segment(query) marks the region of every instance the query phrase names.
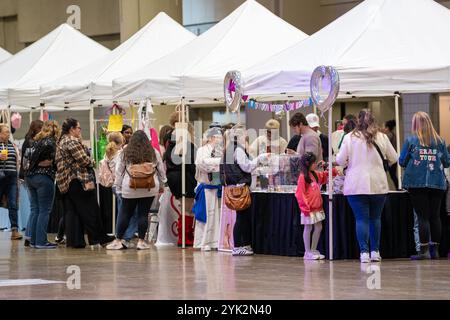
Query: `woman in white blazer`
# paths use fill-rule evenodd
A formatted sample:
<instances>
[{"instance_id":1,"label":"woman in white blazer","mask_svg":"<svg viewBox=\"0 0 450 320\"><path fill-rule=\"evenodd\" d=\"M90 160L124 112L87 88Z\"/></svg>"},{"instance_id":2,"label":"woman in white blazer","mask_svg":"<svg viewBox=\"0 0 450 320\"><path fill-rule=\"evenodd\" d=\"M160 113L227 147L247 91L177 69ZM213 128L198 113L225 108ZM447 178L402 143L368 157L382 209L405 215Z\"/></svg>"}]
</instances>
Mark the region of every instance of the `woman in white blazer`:
<instances>
[{"instance_id":1,"label":"woman in white blazer","mask_svg":"<svg viewBox=\"0 0 450 320\"><path fill-rule=\"evenodd\" d=\"M381 228L381 215L389 190L388 182L384 164L386 160L391 166L397 162L398 156L387 136L380 131L371 112L365 109L361 111L358 117L358 123L354 131L345 136L340 150L336 158L337 164L347 168L344 187L344 193L347 197L356 219L356 231L361 253L361 263L367 263L371 261L378 262L382 260L379 251Z\"/></svg>"}]
</instances>

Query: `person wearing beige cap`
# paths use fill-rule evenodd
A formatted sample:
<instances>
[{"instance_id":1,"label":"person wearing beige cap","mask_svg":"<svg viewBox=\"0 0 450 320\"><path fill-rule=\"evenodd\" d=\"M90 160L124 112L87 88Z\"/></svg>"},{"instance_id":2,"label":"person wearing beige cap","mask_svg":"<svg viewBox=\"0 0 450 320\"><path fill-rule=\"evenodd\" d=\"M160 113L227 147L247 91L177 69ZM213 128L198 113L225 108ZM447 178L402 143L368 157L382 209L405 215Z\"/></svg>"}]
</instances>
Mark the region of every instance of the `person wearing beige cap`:
<instances>
[{"instance_id":1,"label":"person wearing beige cap","mask_svg":"<svg viewBox=\"0 0 450 320\"><path fill-rule=\"evenodd\" d=\"M286 150L288 144L286 140L279 136L280 123L276 119L271 119L265 123L266 134L260 136L251 144L250 149L250 155L254 158L261 154L271 153L278 154L284 154Z\"/></svg>"},{"instance_id":2,"label":"person wearing beige cap","mask_svg":"<svg viewBox=\"0 0 450 320\"><path fill-rule=\"evenodd\" d=\"M320 120L319 116L313 113L306 115L306 119L311 129L312 129L317 133L321 136L320 137L322 148L322 154L323 160L327 161L328 159L328 148L329 140L327 136L323 134L319 131L320 127Z\"/></svg>"}]
</instances>

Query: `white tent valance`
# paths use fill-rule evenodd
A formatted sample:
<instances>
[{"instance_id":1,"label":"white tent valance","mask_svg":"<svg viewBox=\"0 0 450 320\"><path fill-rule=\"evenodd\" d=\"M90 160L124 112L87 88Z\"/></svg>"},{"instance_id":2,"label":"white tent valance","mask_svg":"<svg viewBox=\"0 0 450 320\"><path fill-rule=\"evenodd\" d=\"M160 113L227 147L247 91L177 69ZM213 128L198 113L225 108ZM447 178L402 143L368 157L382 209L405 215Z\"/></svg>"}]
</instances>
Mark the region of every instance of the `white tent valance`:
<instances>
[{"instance_id":1,"label":"white tent valance","mask_svg":"<svg viewBox=\"0 0 450 320\"><path fill-rule=\"evenodd\" d=\"M223 20L193 41L173 53L121 78L114 80L113 86L114 96L116 100L140 100L144 98L151 98L153 102L177 103L182 96L196 103L215 103L216 99L223 100L223 76L229 69L243 69L264 60L279 51L307 38L307 35L281 19L254 0L248 0Z\"/></svg>"}]
</instances>

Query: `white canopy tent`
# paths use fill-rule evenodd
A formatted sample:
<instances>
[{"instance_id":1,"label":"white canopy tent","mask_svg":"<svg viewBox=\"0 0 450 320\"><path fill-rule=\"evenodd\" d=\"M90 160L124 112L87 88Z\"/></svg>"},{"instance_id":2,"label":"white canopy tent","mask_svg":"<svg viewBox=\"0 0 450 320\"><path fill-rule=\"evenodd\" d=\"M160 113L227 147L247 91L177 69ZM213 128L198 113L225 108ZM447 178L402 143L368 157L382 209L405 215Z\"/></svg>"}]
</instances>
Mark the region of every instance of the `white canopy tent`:
<instances>
[{"instance_id":1,"label":"white canopy tent","mask_svg":"<svg viewBox=\"0 0 450 320\"><path fill-rule=\"evenodd\" d=\"M112 80L146 65L172 52L193 40L196 36L184 28L166 14L162 12L129 39L111 52L80 69L63 77L41 86L41 99L46 103L61 105L82 104L89 106L90 100L105 101L112 102Z\"/></svg>"},{"instance_id":2,"label":"white canopy tent","mask_svg":"<svg viewBox=\"0 0 450 320\"><path fill-rule=\"evenodd\" d=\"M153 103L178 103L183 96L192 103L215 103L223 100L223 76L230 69L244 69L271 56L277 52L307 38L307 35L276 16L254 0L248 0L219 23L193 41L173 53L154 62L121 78L114 80L113 87L115 100L139 100L150 97Z\"/></svg>"},{"instance_id":3,"label":"white canopy tent","mask_svg":"<svg viewBox=\"0 0 450 320\"><path fill-rule=\"evenodd\" d=\"M63 24L30 46L24 49L0 65L0 107L6 107L10 106L14 110L29 110L34 107L40 106L41 102L40 95L40 86L44 83L48 82L70 73L103 56L109 52L109 50L81 33L67 24Z\"/></svg>"},{"instance_id":4,"label":"white canopy tent","mask_svg":"<svg viewBox=\"0 0 450 320\"><path fill-rule=\"evenodd\" d=\"M12 55L8 52L2 48L0 46L0 63L1 63L11 57Z\"/></svg>"},{"instance_id":5,"label":"white canopy tent","mask_svg":"<svg viewBox=\"0 0 450 320\"><path fill-rule=\"evenodd\" d=\"M309 95L309 85L312 72L318 65L331 65L339 71L341 80L341 95L349 94L362 97L375 96L393 96L395 92L405 93L424 92L441 92L450 90L450 42L447 41L450 28L450 10L432 0L366 0L329 25L307 39L246 70L242 70L246 94L259 99L280 99L280 96Z\"/></svg>"}]
</instances>

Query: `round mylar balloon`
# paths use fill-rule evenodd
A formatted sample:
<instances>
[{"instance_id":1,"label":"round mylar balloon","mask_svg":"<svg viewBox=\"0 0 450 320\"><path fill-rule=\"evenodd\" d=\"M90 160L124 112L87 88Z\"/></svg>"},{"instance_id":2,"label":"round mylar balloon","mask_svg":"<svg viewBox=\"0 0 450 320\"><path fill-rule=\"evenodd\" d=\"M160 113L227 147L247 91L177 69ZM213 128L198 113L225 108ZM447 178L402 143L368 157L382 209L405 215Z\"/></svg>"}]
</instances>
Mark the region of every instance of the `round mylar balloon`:
<instances>
[{"instance_id":1,"label":"round mylar balloon","mask_svg":"<svg viewBox=\"0 0 450 320\"><path fill-rule=\"evenodd\" d=\"M224 82L224 94L226 107L232 112L234 113L240 110L241 101L243 96L243 92L241 74L239 71L231 71L226 74Z\"/></svg>"},{"instance_id":2,"label":"round mylar balloon","mask_svg":"<svg viewBox=\"0 0 450 320\"><path fill-rule=\"evenodd\" d=\"M330 109L336 100L339 94L340 84L339 75L336 69L330 66L318 66L314 71L311 78L310 88L311 92L311 97L314 103L323 114ZM324 83L324 79L329 85L328 96L325 97L320 95L320 91Z\"/></svg>"}]
</instances>

